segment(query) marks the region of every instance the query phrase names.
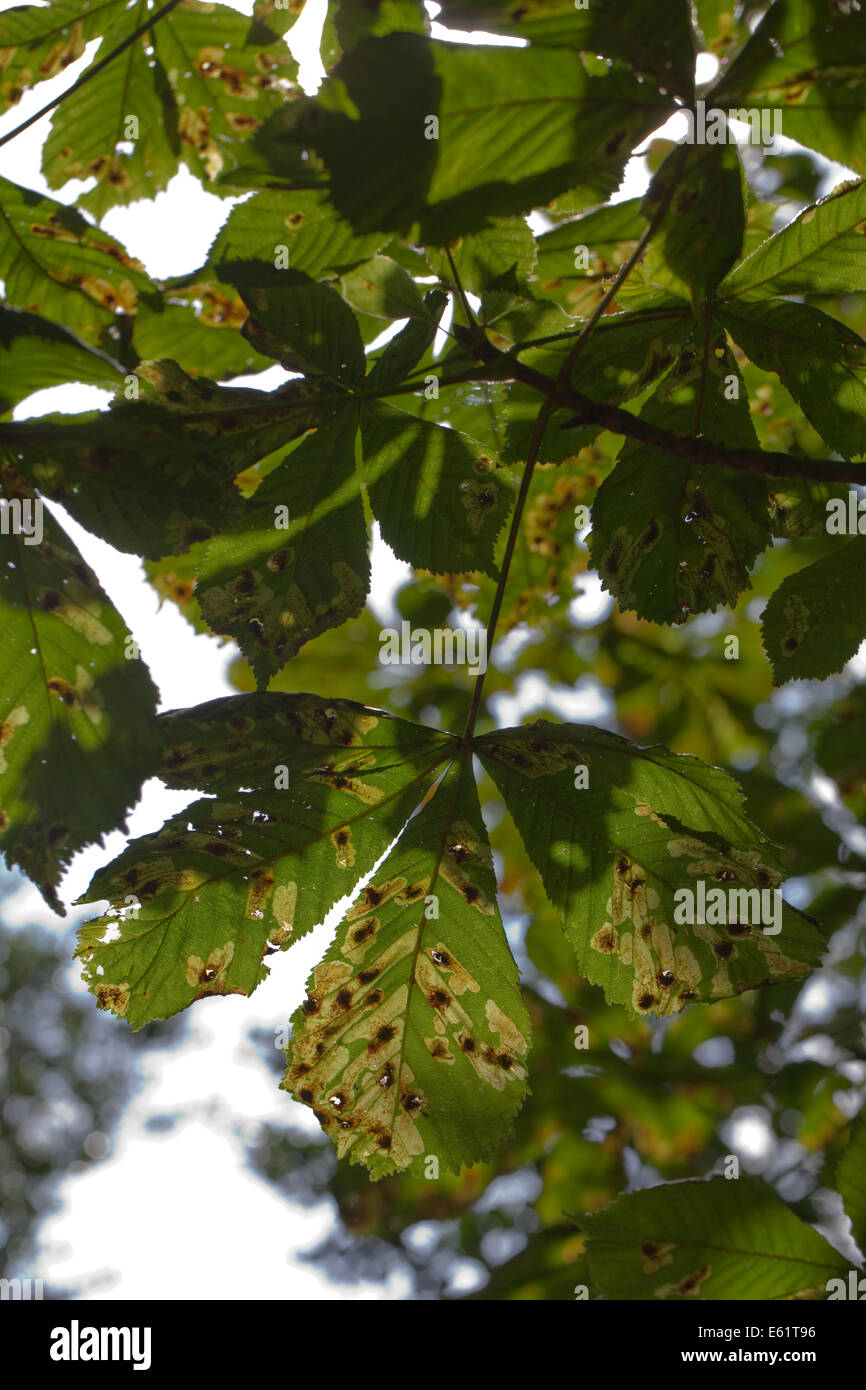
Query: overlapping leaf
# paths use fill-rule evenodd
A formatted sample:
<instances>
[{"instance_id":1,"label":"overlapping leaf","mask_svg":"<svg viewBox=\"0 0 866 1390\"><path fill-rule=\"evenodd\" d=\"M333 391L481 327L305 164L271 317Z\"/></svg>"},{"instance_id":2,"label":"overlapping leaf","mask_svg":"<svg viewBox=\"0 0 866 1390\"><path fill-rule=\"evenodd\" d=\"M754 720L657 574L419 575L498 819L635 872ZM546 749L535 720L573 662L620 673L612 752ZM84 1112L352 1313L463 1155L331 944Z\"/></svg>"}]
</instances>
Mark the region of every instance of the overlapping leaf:
<instances>
[{"instance_id":1,"label":"overlapping leaf","mask_svg":"<svg viewBox=\"0 0 866 1390\"><path fill-rule=\"evenodd\" d=\"M677 0L665 7L664 24L660 25L658 8L649 0L629 4L627 23L615 7L591 3L578 6L571 0L446 0L439 20L459 30L472 30L517 36L552 47L569 46L629 63L636 71L655 79L680 95L687 96L693 87L694 49L688 4Z\"/></svg>"},{"instance_id":2,"label":"overlapping leaf","mask_svg":"<svg viewBox=\"0 0 866 1390\"><path fill-rule=\"evenodd\" d=\"M693 1000L715 1001L761 985L799 979L815 964L824 944L818 926L773 895L782 877L769 842L743 813L740 789L723 771L660 748L643 748L591 726L539 723L476 739L476 753L500 789L588 980L603 985L607 999L647 1016L675 1014ZM675 922L683 900L674 897L679 889L697 890L698 878L704 882L705 902L712 904L711 890L752 890L747 900L727 898L720 922ZM771 923L766 908L782 914ZM699 900L693 899L694 917L700 916ZM763 926L779 926L778 932L765 933Z\"/></svg>"},{"instance_id":3,"label":"overlapping leaf","mask_svg":"<svg viewBox=\"0 0 866 1390\"><path fill-rule=\"evenodd\" d=\"M853 1122L848 1143L839 1160L833 1181L843 1200L845 1214L850 1218L853 1237L862 1251L866 1250L866 1114L860 1113Z\"/></svg>"},{"instance_id":4,"label":"overlapping leaf","mask_svg":"<svg viewBox=\"0 0 866 1390\"><path fill-rule=\"evenodd\" d=\"M822 1297L830 1279L846 1275L849 1262L820 1235L783 1204L768 1184L747 1176L734 1181L718 1177L707 1181L675 1182L623 1195L610 1208L574 1219L587 1237L587 1258L591 1279L590 1295L625 1300L780 1300L806 1294Z\"/></svg>"},{"instance_id":5,"label":"overlapping leaf","mask_svg":"<svg viewBox=\"0 0 866 1390\"><path fill-rule=\"evenodd\" d=\"M866 171L863 156L866 115L858 88L862 81L866 48L866 12L859 6L814 4L813 0L777 0L768 9L749 40L713 90L713 104L718 107L777 112L781 118L781 133L861 173Z\"/></svg>"},{"instance_id":6,"label":"overlapping leaf","mask_svg":"<svg viewBox=\"0 0 866 1390\"><path fill-rule=\"evenodd\" d=\"M159 832L134 840L116 861L97 873L82 901L107 898L114 910L82 927L78 954L85 960L84 974L101 1007L126 1017L134 1029L156 1018L169 1017L206 994L250 993L268 973L264 961L270 945L281 949L307 932L374 866L422 798L450 745L448 737L347 701L308 696L257 695L230 698L160 717L166 748L161 774L170 786L209 786L217 798L199 800L168 820Z\"/></svg>"},{"instance_id":7,"label":"overlapping leaf","mask_svg":"<svg viewBox=\"0 0 866 1390\"><path fill-rule=\"evenodd\" d=\"M760 246L728 275L719 292L728 298L743 294L752 295L769 287L774 294L847 294L866 288L866 182L857 181L843 185L825 198L805 209L792 221Z\"/></svg>"},{"instance_id":8,"label":"overlapping leaf","mask_svg":"<svg viewBox=\"0 0 866 1390\"><path fill-rule=\"evenodd\" d=\"M204 618L215 632L234 636L263 686L309 639L359 613L364 608L370 576L366 528L354 457L357 410L346 409L303 441L261 485L232 527L213 540L198 567L198 596Z\"/></svg>"},{"instance_id":9,"label":"overlapping leaf","mask_svg":"<svg viewBox=\"0 0 866 1390\"><path fill-rule=\"evenodd\" d=\"M7 468L3 484L3 529L0 535L0 626L3 632L4 654L0 717L0 845L10 864L18 864L37 883L50 906L63 913L56 889L64 869L76 851L119 826L136 799L141 781L151 774L159 755L154 718L156 690L142 661L132 654L125 625L70 539L27 488Z\"/></svg>"},{"instance_id":10,"label":"overlapping leaf","mask_svg":"<svg viewBox=\"0 0 866 1390\"><path fill-rule=\"evenodd\" d=\"M771 541L766 484L760 477L735 473L715 465L694 465L675 459L658 447L627 442L593 503L590 551L603 583L623 606L654 622L683 622L691 614L734 604L739 593L749 586L749 573L756 556ZM681 436L712 441L727 447L755 447L757 442L741 377L718 325L713 334L688 347L641 411L641 418Z\"/></svg>"},{"instance_id":11,"label":"overlapping leaf","mask_svg":"<svg viewBox=\"0 0 866 1390\"><path fill-rule=\"evenodd\" d=\"M464 763L454 765L405 831L338 927L335 942L313 973L307 998L294 1017L285 1087L314 1110L324 1130L335 1139L338 1153L367 1164L374 1179L404 1169L421 1176L427 1158L452 1171L485 1156L508 1130L525 1096L530 1025L497 907L492 858L470 768Z\"/></svg>"},{"instance_id":12,"label":"overlapping leaf","mask_svg":"<svg viewBox=\"0 0 866 1390\"><path fill-rule=\"evenodd\" d=\"M359 232L390 228L404 233L419 219L423 240L443 244L490 225L490 219L523 212L578 184L601 199L615 188L628 152L672 110L671 100L621 70L590 76L575 50L474 47L471 51L409 34L364 40L343 59L309 119L305 135L330 168L333 203ZM438 119L438 138L429 119Z\"/></svg>"},{"instance_id":13,"label":"overlapping leaf","mask_svg":"<svg viewBox=\"0 0 866 1390\"><path fill-rule=\"evenodd\" d=\"M21 471L48 497L64 504L80 523L119 548L151 558L177 554L228 526L241 513L242 497L232 481L236 475L309 428L318 414L304 383L292 384L290 392L269 394L249 389L219 387L203 378L193 382L172 361L139 364L135 375L142 393L141 400L122 400L107 412L76 417L46 417L34 423L0 425L0 442L7 446Z\"/></svg>"},{"instance_id":14,"label":"overlapping leaf","mask_svg":"<svg viewBox=\"0 0 866 1390\"><path fill-rule=\"evenodd\" d=\"M719 317L743 351L759 368L775 372L827 445L848 457L866 453L866 381L866 343L854 330L813 306L781 300L764 301L740 300L733 304L720 306Z\"/></svg>"}]
</instances>

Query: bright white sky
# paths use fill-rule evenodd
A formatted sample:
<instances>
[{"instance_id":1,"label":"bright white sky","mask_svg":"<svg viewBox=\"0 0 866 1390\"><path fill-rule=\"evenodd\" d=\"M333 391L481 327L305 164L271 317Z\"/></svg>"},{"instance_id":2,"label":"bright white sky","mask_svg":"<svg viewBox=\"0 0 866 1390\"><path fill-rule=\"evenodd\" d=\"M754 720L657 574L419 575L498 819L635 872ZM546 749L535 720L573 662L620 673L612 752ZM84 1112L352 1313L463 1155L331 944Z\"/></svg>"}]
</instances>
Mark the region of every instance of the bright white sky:
<instances>
[{"instance_id":1,"label":"bright white sky","mask_svg":"<svg viewBox=\"0 0 866 1390\"><path fill-rule=\"evenodd\" d=\"M245 1166L242 1146L265 1120L319 1131L311 1114L280 1091L246 1036L255 1025L271 1031L284 1024L303 996L306 977L325 949L342 908L339 904L326 924L271 962L271 976L248 1001L236 996L201 1001L189 1012L190 1034L179 1049L142 1053L144 1085L121 1122L111 1157L64 1180L62 1209L43 1225L41 1252L30 1274L54 1286L81 1287L83 1298L391 1299L405 1297L410 1287L403 1277L383 1285L336 1286L295 1256L327 1233L334 1217L331 1202L305 1211L279 1198ZM235 647L195 634L169 602L160 610L138 562L89 535L56 509L128 624L161 692L162 708L185 706L234 692L225 675ZM216 198L183 169L155 200L113 210L101 224L157 277L175 276L199 267L235 200ZM53 194L39 172L41 146L50 124L47 117L0 151L0 174L70 204L88 185L75 180ZM326 0L309 0L289 39L306 87L313 90L322 74L317 49ZM17 420L55 410L74 412L107 405L108 392L72 384L32 395L15 410ZM38 893L22 880L22 888L6 903L5 918L12 928L39 922L73 941L70 927L92 911L62 919L47 909ZM152 780L130 818L131 835L148 833L191 799ZM127 838L118 831L75 859L60 890L67 905L83 891L96 868L118 855ZM1 135L72 83L93 56L92 44L83 58L54 80L42 84L0 121ZM379 540L374 547L373 608L385 618L394 587L408 571ZM596 690L561 691L557 711L565 718L602 719L607 706ZM545 691L537 675L515 696L502 699L497 712L502 722L515 722ZM642 192L647 180L644 160L631 160L618 199ZM578 601L577 613L586 621L602 614L609 604L596 585ZM155 1134L144 1126L153 1114L179 1116L173 1127ZM277 366L249 383L268 388L286 377ZM702 81L711 75L715 60L705 54L698 71ZM251 14L253 0L227 0L240 13ZM459 1284L472 1287L474 1270L468 1261ZM660 133L675 139L681 134L674 118ZM1 12L20 0L0 0ZM83 991L76 967L69 974Z\"/></svg>"}]
</instances>

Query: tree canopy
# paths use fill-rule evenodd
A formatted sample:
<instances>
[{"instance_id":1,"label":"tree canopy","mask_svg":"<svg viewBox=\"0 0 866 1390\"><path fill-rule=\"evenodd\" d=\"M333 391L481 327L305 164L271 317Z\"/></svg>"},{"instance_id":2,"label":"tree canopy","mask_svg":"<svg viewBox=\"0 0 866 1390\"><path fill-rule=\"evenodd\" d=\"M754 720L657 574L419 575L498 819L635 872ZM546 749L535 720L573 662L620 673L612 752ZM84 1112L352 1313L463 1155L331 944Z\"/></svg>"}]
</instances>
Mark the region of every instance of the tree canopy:
<instances>
[{"instance_id":1,"label":"tree canopy","mask_svg":"<svg viewBox=\"0 0 866 1390\"><path fill-rule=\"evenodd\" d=\"M484 1296L751 1299L823 1297L852 1264L813 1227L817 1182L840 1193L861 1251L866 1240L857 993L864 963L857 909L866 861L863 664L854 659L866 634L866 310L865 9L821 0L774 0L746 15L710 0L614 5L607 0L444 0L436 29L417 0L330 0L320 43L326 79L308 96L286 42L302 4L257 0L250 14L192 0L53 0L0 13L0 110L87 53L90 61L53 111L41 162L50 195L0 178L0 521L3 672L0 678L0 848L61 911L60 880L76 852L121 826L149 776L197 797L98 871L81 901L109 905L81 928L77 953L96 1004L138 1029L212 995L251 994L283 952L347 899L335 936L291 1019L282 1086L315 1114L342 1162L334 1181L348 1225L391 1241L413 1220L464 1217L467 1248L480 1248L485 1226L474 1205L491 1177L532 1168L542 1182L521 1251L495 1272ZM50 504L144 565L150 582L192 625L236 643L235 696L157 714L159 696L134 638ZM99 224L113 208L156 197L182 166L230 206L201 268L158 280ZM814 1163L789 1190L731 1168L723 1121L754 1105ZM369 606L373 526L415 578L398 590L388 630ZM69 381L112 391L107 409L21 418L16 408L37 390ZM820 968L839 1005L829 1043L802 1003ZM633 150L646 153L649 185L639 197L617 195ZM605 705L600 727L569 717L567 698L594 690ZM652 1171L657 1184L630 1192L629 1162ZM587 617L579 595L606 593L602 617ZM285 373L272 390L248 383L277 363ZM448 31L517 40L466 45ZM684 138L653 137L678 114ZM699 54L715 73L696 87Z\"/></svg>"}]
</instances>

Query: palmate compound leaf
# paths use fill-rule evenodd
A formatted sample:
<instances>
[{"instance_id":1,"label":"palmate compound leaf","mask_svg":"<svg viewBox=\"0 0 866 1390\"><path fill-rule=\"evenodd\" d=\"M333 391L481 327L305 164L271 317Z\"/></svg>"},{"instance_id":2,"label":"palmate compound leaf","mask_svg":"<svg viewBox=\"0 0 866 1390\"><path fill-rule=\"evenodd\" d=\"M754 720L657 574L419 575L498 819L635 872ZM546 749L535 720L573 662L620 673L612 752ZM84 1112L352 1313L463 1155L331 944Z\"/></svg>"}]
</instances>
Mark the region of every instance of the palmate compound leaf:
<instances>
[{"instance_id":1,"label":"palmate compound leaf","mask_svg":"<svg viewBox=\"0 0 866 1390\"><path fill-rule=\"evenodd\" d=\"M831 553L789 576L771 596L762 616L762 638L773 667L774 684L779 685L791 679L823 679L842 670L846 662L855 655L866 634L866 537L838 535ZM850 506L847 496L839 488L840 506L844 515Z\"/></svg>"},{"instance_id":2,"label":"palmate compound leaf","mask_svg":"<svg viewBox=\"0 0 866 1390\"><path fill-rule=\"evenodd\" d=\"M734 605L741 591L749 587L750 566L771 540L767 487L764 479L711 465L697 465L675 458L657 447L626 441L613 471L598 490L592 509L591 556L606 589L615 595L620 605L656 623L682 623L692 614ZM641 418L674 433L730 447L757 448L746 390L722 331L716 323L699 346L694 337L641 411Z\"/></svg>"},{"instance_id":3,"label":"palmate compound leaf","mask_svg":"<svg viewBox=\"0 0 866 1390\"><path fill-rule=\"evenodd\" d=\"M251 993L268 973L264 957L306 934L376 864L422 799L440 765L450 755L453 739L349 701L302 695L257 694L224 699L160 716L165 748L161 777L171 786L210 788L217 799L200 799L166 822L159 832L133 840L119 858L96 874L82 901L109 899L109 913L82 926L77 953L85 962L84 976L100 1006L126 1018L134 1029L177 1013L196 999L212 994Z\"/></svg>"},{"instance_id":4,"label":"palmate compound leaf","mask_svg":"<svg viewBox=\"0 0 866 1390\"><path fill-rule=\"evenodd\" d=\"M8 467L2 474L3 530L0 536L0 626L3 636L3 660L0 681L0 846L9 864L18 864L38 886L52 909L64 913L56 889L66 864L79 849L119 826L137 798L141 781L152 774L160 756L155 720L156 688L130 643L126 627L72 541Z\"/></svg>"},{"instance_id":5,"label":"palmate compound leaf","mask_svg":"<svg viewBox=\"0 0 866 1390\"><path fill-rule=\"evenodd\" d=\"M713 1002L763 985L800 979L816 964L825 942L817 924L782 901L777 889L783 877L769 841L742 811L742 792L722 770L659 747L643 748L613 734L585 725L539 723L485 736L475 742L475 751L497 784L576 953L582 974L605 989L606 998L641 1015L673 1015L691 1001Z\"/></svg>"},{"instance_id":6,"label":"palmate compound leaf","mask_svg":"<svg viewBox=\"0 0 866 1390\"><path fill-rule=\"evenodd\" d=\"M313 1109L323 1129L335 1140L338 1153L367 1164L374 1179L404 1170L421 1177L430 1158L452 1171L487 1156L509 1129L525 1097L530 1023L498 911L492 858L468 759L455 763L413 819L338 927L335 941L312 975L307 999L293 1017L285 1087Z\"/></svg>"},{"instance_id":7,"label":"palmate compound leaf","mask_svg":"<svg viewBox=\"0 0 866 1390\"><path fill-rule=\"evenodd\" d=\"M808 1293L821 1297L830 1279L844 1276L850 1264L826 1239L787 1208L767 1183L745 1175L734 1182L724 1177L671 1182L623 1195L604 1210L572 1218L587 1237L586 1257L590 1273L589 1295L624 1300L781 1300Z\"/></svg>"}]
</instances>

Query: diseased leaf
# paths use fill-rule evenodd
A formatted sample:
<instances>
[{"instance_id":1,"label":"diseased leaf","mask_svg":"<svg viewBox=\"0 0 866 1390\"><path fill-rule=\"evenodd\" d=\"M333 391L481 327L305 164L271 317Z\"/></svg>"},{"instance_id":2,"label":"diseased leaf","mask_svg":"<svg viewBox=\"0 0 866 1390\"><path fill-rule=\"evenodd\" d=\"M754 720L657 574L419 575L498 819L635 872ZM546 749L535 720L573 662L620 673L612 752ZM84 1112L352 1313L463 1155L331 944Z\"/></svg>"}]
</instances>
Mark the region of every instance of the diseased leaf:
<instances>
[{"instance_id":1,"label":"diseased leaf","mask_svg":"<svg viewBox=\"0 0 866 1390\"><path fill-rule=\"evenodd\" d=\"M762 635L765 648L773 666L774 683L778 685L793 679L822 679L841 670L847 661L855 655L866 634L866 539L858 535L835 540L833 552L787 578L770 598L762 617Z\"/></svg>"},{"instance_id":2,"label":"diseased leaf","mask_svg":"<svg viewBox=\"0 0 866 1390\"><path fill-rule=\"evenodd\" d=\"M117 20L123 9L123 0L53 0L50 5L17 5L0 13L0 111L16 105L24 93L42 81L54 77L82 56L88 42Z\"/></svg>"},{"instance_id":3,"label":"diseased leaf","mask_svg":"<svg viewBox=\"0 0 866 1390\"><path fill-rule=\"evenodd\" d=\"M128 647L128 629L68 536L8 467L3 478L3 527L0 536L0 622L4 643L3 673L0 682L0 844L9 865L18 864L39 887L48 905L61 914L65 913L56 891L63 871L76 852L121 825L137 798L140 783L153 772L159 757L155 720L156 690L142 661Z\"/></svg>"},{"instance_id":4,"label":"diseased leaf","mask_svg":"<svg viewBox=\"0 0 866 1390\"><path fill-rule=\"evenodd\" d=\"M749 573L756 557L771 540L766 480L712 465L691 465L655 447L627 440L613 470L598 491L593 507L589 551L605 588L615 595L620 605L655 623L684 622L691 614L733 605L741 591L749 586ZM679 435L717 442L725 447L757 447L744 385L718 325L713 333L692 341L641 411L641 418Z\"/></svg>"},{"instance_id":5,"label":"diseased leaf","mask_svg":"<svg viewBox=\"0 0 866 1390\"><path fill-rule=\"evenodd\" d=\"M119 241L97 230L75 210L0 177L0 275L4 276L6 299L9 304L57 321L80 338L110 350L111 339L105 335L108 329L117 326L120 316L135 314L139 298L154 289L140 262L128 255Z\"/></svg>"},{"instance_id":6,"label":"diseased leaf","mask_svg":"<svg viewBox=\"0 0 866 1390\"><path fill-rule=\"evenodd\" d=\"M761 302L740 299L734 304L719 305L719 318L748 357L763 370L774 371L827 444L847 457L866 453L866 386L863 376L866 365L866 342L852 329L813 306L780 300Z\"/></svg>"},{"instance_id":7,"label":"diseased leaf","mask_svg":"<svg viewBox=\"0 0 866 1390\"><path fill-rule=\"evenodd\" d=\"M211 247L208 260L222 280L240 284L273 283L273 270L283 247L288 268L302 272L314 279L342 273L367 260L381 247L385 237L379 233L356 236L349 223L339 217L323 190L271 190L257 194L233 208Z\"/></svg>"},{"instance_id":8,"label":"diseased leaf","mask_svg":"<svg viewBox=\"0 0 866 1390\"><path fill-rule=\"evenodd\" d=\"M673 276L671 287L679 293L683 282L693 293L696 300L703 300L711 293L741 254L745 229L744 179L736 144L675 147L655 175L642 205L644 216L650 218L658 201L669 194L671 181L676 185L670 204L652 245L651 254L660 258Z\"/></svg>"},{"instance_id":9,"label":"diseased leaf","mask_svg":"<svg viewBox=\"0 0 866 1390\"><path fill-rule=\"evenodd\" d=\"M657 747L647 749L589 725L538 723L476 738L475 751L499 787L587 979L604 987L606 999L645 1016L675 1014L691 1001L711 1002L764 985L801 979L816 962L825 943L817 925L784 902L776 891L783 877L768 840L742 811L742 795L735 782L719 769ZM698 879L704 884L706 911L692 898L693 923L687 923L688 900L674 895L683 888L698 893Z\"/></svg>"},{"instance_id":10,"label":"diseased leaf","mask_svg":"<svg viewBox=\"0 0 866 1390\"><path fill-rule=\"evenodd\" d=\"M243 334L257 350L280 361L287 369L356 387L363 378L365 369L364 349L357 323L350 308L333 289L298 272L287 270L274 273L274 282L268 288L242 287L242 295L253 316L244 325Z\"/></svg>"},{"instance_id":11,"label":"diseased leaf","mask_svg":"<svg viewBox=\"0 0 866 1390\"><path fill-rule=\"evenodd\" d=\"M452 429L430 424L380 402L363 406L360 418L365 480L374 514L385 538L399 557L434 573L481 571L494 575L493 544L512 506L514 486L510 472L477 441Z\"/></svg>"},{"instance_id":12,"label":"diseased leaf","mask_svg":"<svg viewBox=\"0 0 866 1390\"><path fill-rule=\"evenodd\" d=\"M606 282L625 260L644 231L647 223L640 213L642 199L634 198L600 208L560 224L536 238L538 292L560 301L571 315L589 315L606 289Z\"/></svg>"},{"instance_id":13,"label":"diseased leaf","mask_svg":"<svg viewBox=\"0 0 866 1390\"><path fill-rule=\"evenodd\" d=\"M145 34L112 61L88 83L64 98L62 109L56 113L42 151L42 171L50 188L61 188L72 178L97 178L96 188L80 195L79 203L100 219L111 207L153 197L166 187L177 168L177 135L166 115L175 106L162 64L154 59ZM146 0L137 0L127 8L117 5L92 62L100 62L145 21L150 11Z\"/></svg>"},{"instance_id":14,"label":"diseased leaf","mask_svg":"<svg viewBox=\"0 0 866 1390\"><path fill-rule=\"evenodd\" d=\"M626 1300L780 1300L808 1293L823 1295L829 1279L846 1274L849 1262L820 1235L785 1206L766 1182L745 1175L734 1182L722 1177L671 1183L625 1194L604 1210L574 1218L587 1237L586 1257L591 1275L591 1295Z\"/></svg>"},{"instance_id":15,"label":"diseased leaf","mask_svg":"<svg viewBox=\"0 0 866 1390\"><path fill-rule=\"evenodd\" d=\"M486 1156L509 1129L525 1097L530 1024L497 907L492 858L470 767L457 762L413 819L338 927L335 941L313 974L307 999L293 1017L285 1087L312 1108L324 1130L335 1139L338 1154L367 1164L374 1179L402 1170L421 1177L431 1156L451 1172Z\"/></svg>"},{"instance_id":16,"label":"diseased leaf","mask_svg":"<svg viewBox=\"0 0 866 1390\"><path fill-rule=\"evenodd\" d=\"M744 294L754 294L769 287L774 294L845 294L866 288L866 183L860 180L842 185L826 197L799 213L797 217L760 246L728 275L719 293L729 298Z\"/></svg>"},{"instance_id":17,"label":"diseased leaf","mask_svg":"<svg viewBox=\"0 0 866 1390\"><path fill-rule=\"evenodd\" d=\"M82 926L77 954L85 961L84 975L100 1006L126 1018L135 1030L153 1019L169 1017L209 994L251 993L267 974L267 947L284 948L323 920L329 909L374 866L424 795L436 767L448 755L448 737L345 700L267 694L227 698L160 717L166 747L161 775L170 786L214 788L216 798L196 801L166 822L160 831L134 840L115 862L97 872L82 901L109 898L109 913ZM131 894L139 901L132 914L119 918Z\"/></svg>"},{"instance_id":18,"label":"diseased leaf","mask_svg":"<svg viewBox=\"0 0 866 1390\"><path fill-rule=\"evenodd\" d=\"M340 61L333 82L324 88L304 132L329 166L333 203L360 233L387 228L404 233L419 219L423 240L442 245L490 225L491 219L521 213L579 183L603 199L616 187L628 152L674 109L671 100L621 70L590 76L573 49L473 47L471 51L408 33L364 40ZM438 139L429 120L438 119Z\"/></svg>"},{"instance_id":19,"label":"diseased leaf","mask_svg":"<svg viewBox=\"0 0 866 1390\"><path fill-rule=\"evenodd\" d=\"M297 65L286 44L265 24L250 25L248 17L225 5L185 0L153 28L154 55L166 72L176 100L176 134L182 158L199 178L213 186L211 191L221 192L217 177L238 168L244 162L246 141L298 90L295 84Z\"/></svg>"},{"instance_id":20,"label":"diseased leaf","mask_svg":"<svg viewBox=\"0 0 866 1390\"><path fill-rule=\"evenodd\" d=\"M866 11L852 5L815 4L813 0L776 0L767 10L745 47L741 50L713 90L713 105L724 109L741 108L759 112L775 113L775 131L862 173L866 171L863 156L866 133L866 114L858 88L863 76L863 55L866 50Z\"/></svg>"},{"instance_id":21,"label":"diseased leaf","mask_svg":"<svg viewBox=\"0 0 866 1390\"><path fill-rule=\"evenodd\" d=\"M262 687L310 638L357 615L364 608L370 576L366 528L353 455L358 411L348 408L307 437L259 487L231 529L212 539L199 565L197 594L204 617L214 631L235 637Z\"/></svg>"},{"instance_id":22,"label":"diseased leaf","mask_svg":"<svg viewBox=\"0 0 866 1390\"><path fill-rule=\"evenodd\" d=\"M305 383L292 383L276 393L218 386L204 378L192 381L171 361L139 364L135 374L144 398L118 403L108 412L0 425L0 442L8 448L17 467L48 497L63 504L82 525L119 548L153 559L184 552L190 545L227 527L241 512L242 498L232 479L243 470L307 430L321 412Z\"/></svg>"},{"instance_id":23,"label":"diseased leaf","mask_svg":"<svg viewBox=\"0 0 866 1390\"><path fill-rule=\"evenodd\" d=\"M407 272L388 256L378 255L342 275L340 284L343 295L349 304L361 313L388 320L427 316L421 291Z\"/></svg>"}]
</instances>

